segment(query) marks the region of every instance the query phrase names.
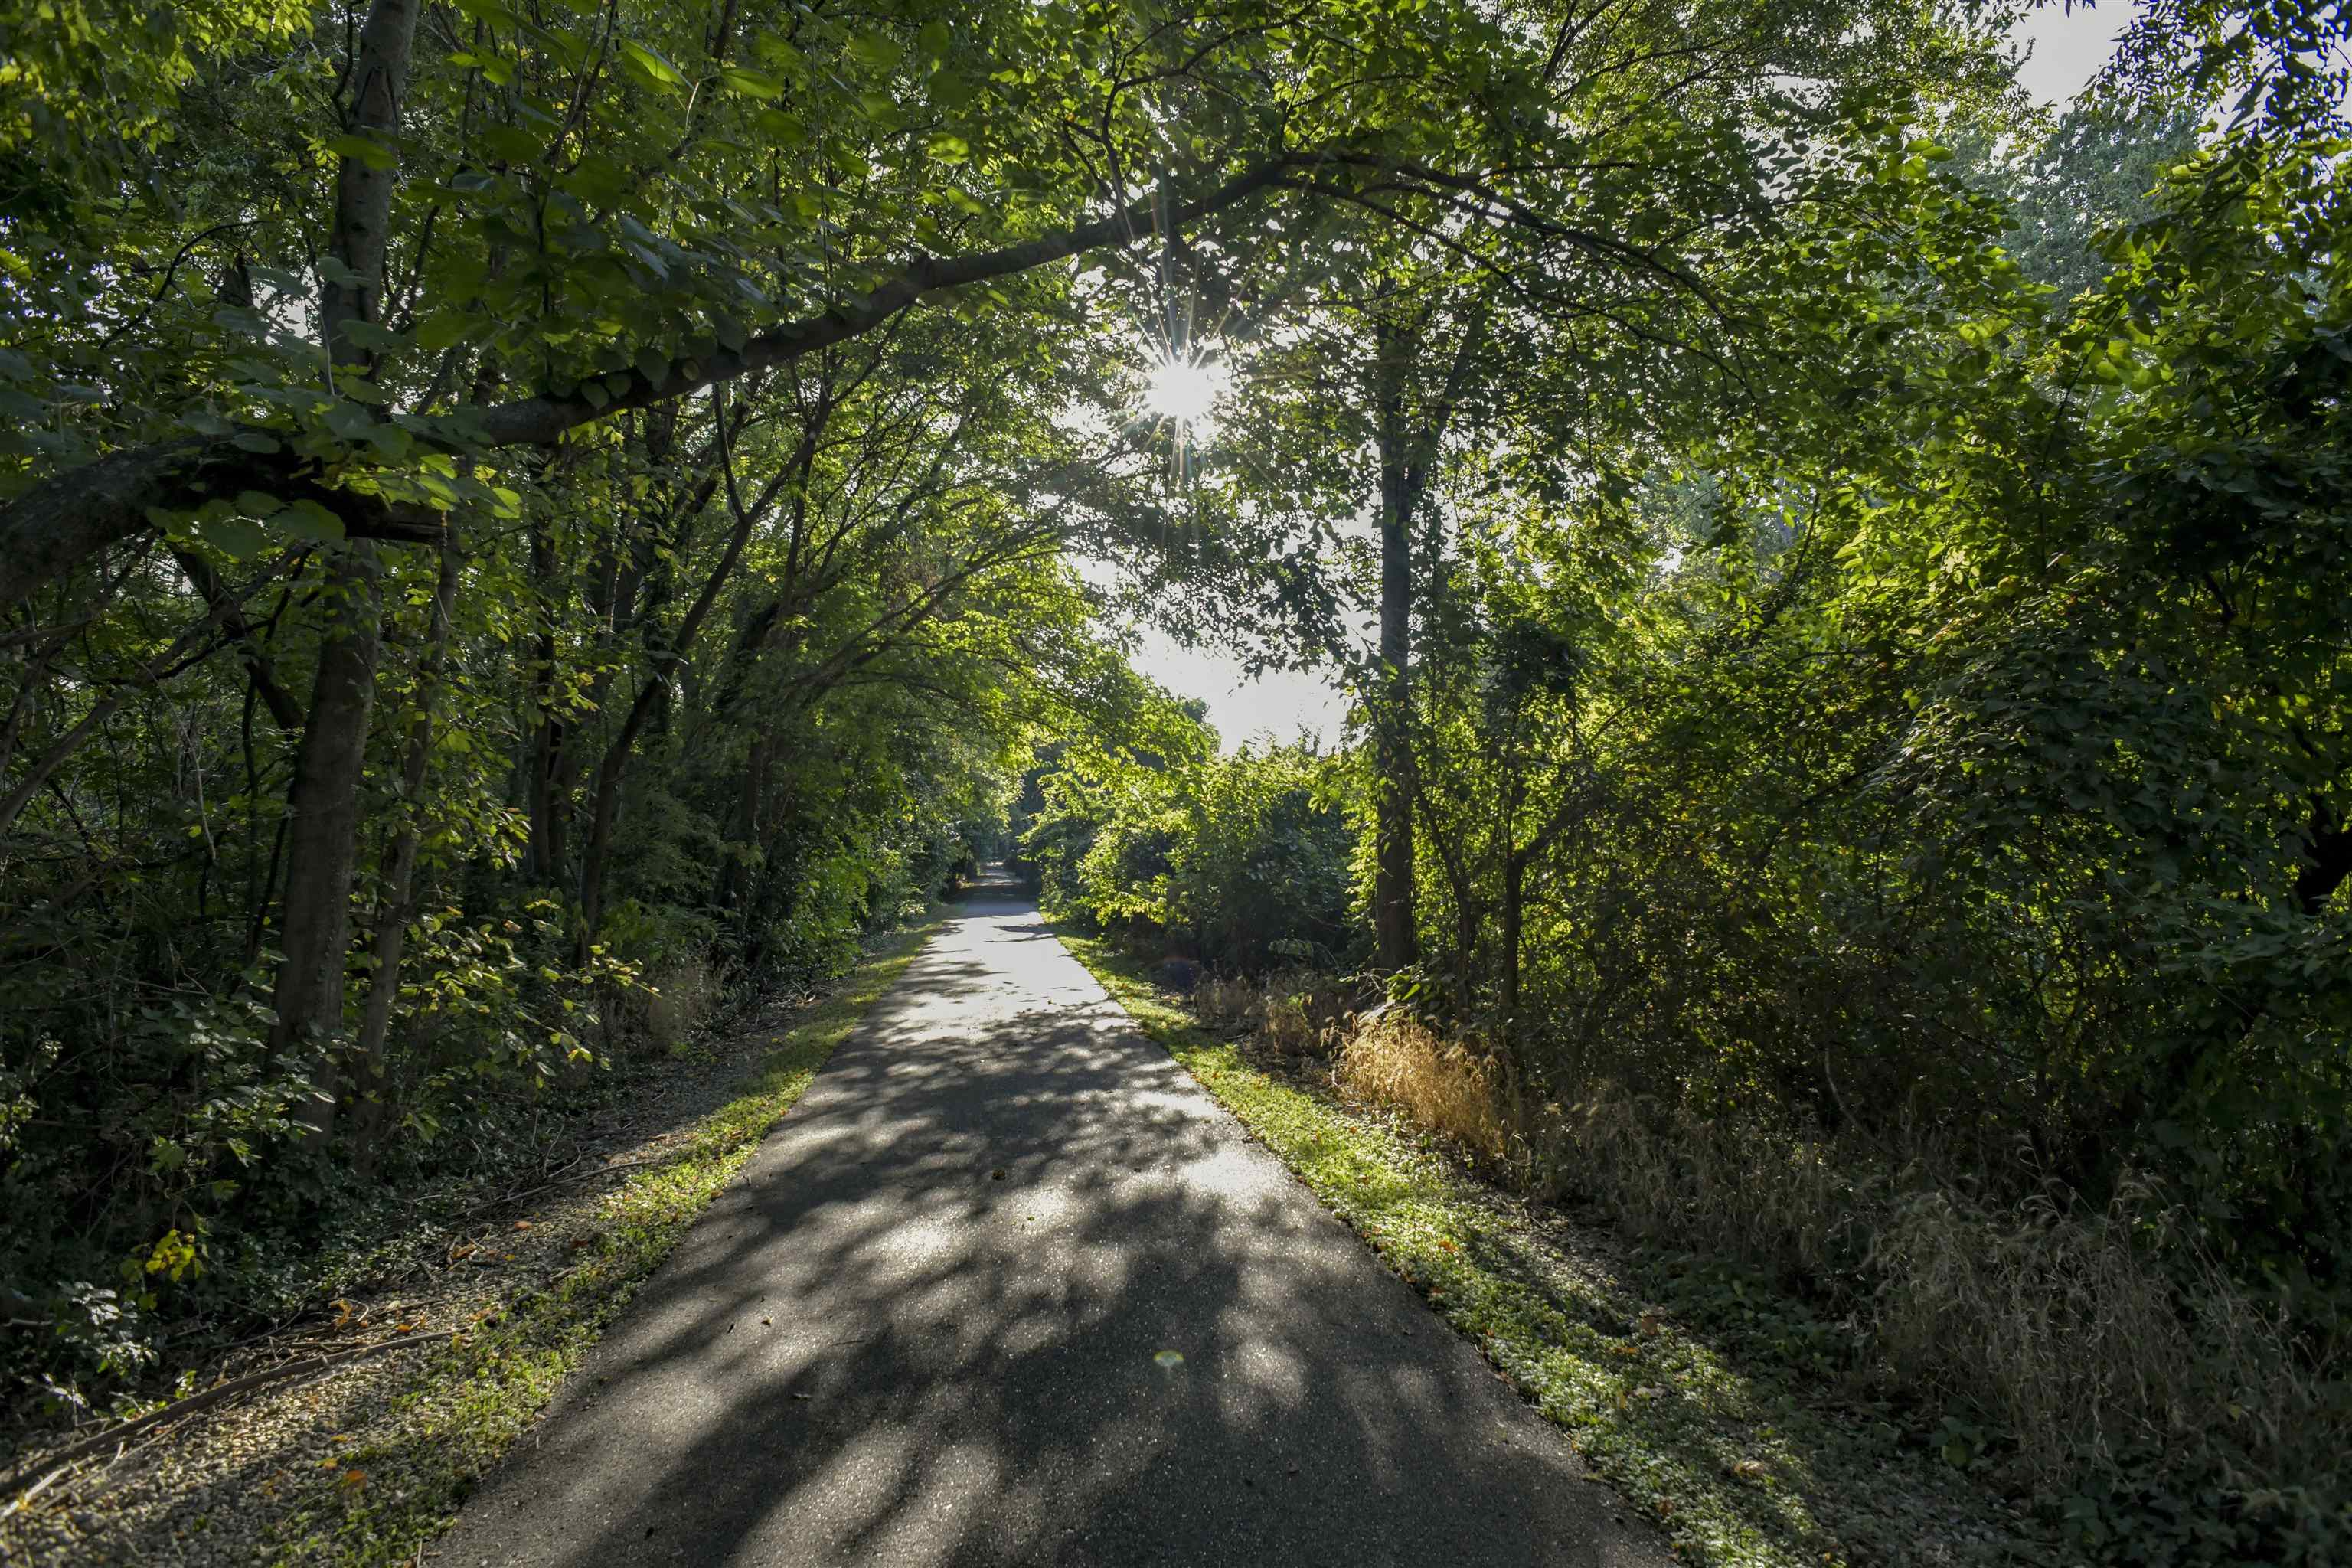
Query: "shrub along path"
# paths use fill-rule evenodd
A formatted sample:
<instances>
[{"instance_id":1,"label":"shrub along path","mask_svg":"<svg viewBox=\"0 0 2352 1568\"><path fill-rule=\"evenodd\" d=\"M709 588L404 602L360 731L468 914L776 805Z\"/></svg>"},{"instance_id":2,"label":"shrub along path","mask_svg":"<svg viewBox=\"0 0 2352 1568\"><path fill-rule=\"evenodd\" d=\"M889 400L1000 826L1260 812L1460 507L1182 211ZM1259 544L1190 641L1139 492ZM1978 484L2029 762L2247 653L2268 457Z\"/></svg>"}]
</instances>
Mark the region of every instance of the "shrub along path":
<instances>
[{"instance_id":1,"label":"shrub along path","mask_svg":"<svg viewBox=\"0 0 2352 1568\"><path fill-rule=\"evenodd\" d=\"M1668 1552L1646 1527L1619 1525L1564 1440L1128 1017L1022 902L983 891L915 962L730 1189L718 1199L566 1387L543 1429L467 1509L445 1550L450 1563L1666 1563Z\"/></svg>"}]
</instances>

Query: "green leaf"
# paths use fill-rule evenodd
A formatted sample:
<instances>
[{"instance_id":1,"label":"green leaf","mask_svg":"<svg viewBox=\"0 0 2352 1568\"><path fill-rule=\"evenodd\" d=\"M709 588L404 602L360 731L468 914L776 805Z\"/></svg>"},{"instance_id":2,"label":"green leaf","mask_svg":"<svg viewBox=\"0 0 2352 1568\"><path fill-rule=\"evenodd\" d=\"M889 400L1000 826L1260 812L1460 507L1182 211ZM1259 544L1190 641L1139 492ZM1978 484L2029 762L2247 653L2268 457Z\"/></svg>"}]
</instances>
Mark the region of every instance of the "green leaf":
<instances>
[{"instance_id":1,"label":"green leaf","mask_svg":"<svg viewBox=\"0 0 2352 1568\"><path fill-rule=\"evenodd\" d=\"M430 352L442 352L465 341L473 330L473 318L456 309L446 309L436 311L423 320L416 329L416 338L420 346Z\"/></svg>"},{"instance_id":2,"label":"green leaf","mask_svg":"<svg viewBox=\"0 0 2352 1568\"><path fill-rule=\"evenodd\" d=\"M211 521L202 525L202 535L205 542L240 562L248 561L258 555L268 546L269 535L259 522L246 517L231 517Z\"/></svg>"},{"instance_id":3,"label":"green leaf","mask_svg":"<svg viewBox=\"0 0 2352 1568\"><path fill-rule=\"evenodd\" d=\"M719 74L724 84L732 90L763 100L775 99L782 94L782 85L774 77L763 72L744 68L730 67L722 68Z\"/></svg>"},{"instance_id":4,"label":"green leaf","mask_svg":"<svg viewBox=\"0 0 2352 1568\"><path fill-rule=\"evenodd\" d=\"M332 434L346 440L359 439L365 437L375 422L374 416L362 405L350 401L340 401L329 406L322 416L322 422Z\"/></svg>"},{"instance_id":5,"label":"green leaf","mask_svg":"<svg viewBox=\"0 0 2352 1568\"><path fill-rule=\"evenodd\" d=\"M342 521L320 503L306 498L268 519L270 526L295 537L323 544L338 543L344 540L346 532Z\"/></svg>"},{"instance_id":6,"label":"green leaf","mask_svg":"<svg viewBox=\"0 0 2352 1568\"><path fill-rule=\"evenodd\" d=\"M512 125L496 124L485 128L478 134L480 144L495 157L510 163L530 163L538 157L543 146L541 140Z\"/></svg>"},{"instance_id":7,"label":"green leaf","mask_svg":"<svg viewBox=\"0 0 2352 1568\"><path fill-rule=\"evenodd\" d=\"M897 66L903 58L904 50L895 39L885 34L870 33L853 37L846 46L847 51L854 59L874 69L886 71Z\"/></svg>"},{"instance_id":8,"label":"green leaf","mask_svg":"<svg viewBox=\"0 0 2352 1568\"><path fill-rule=\"evenodd\" d=\"M343 331L345 337L361 347L379 352L392 352L403 346L405 342L402 334L376 322L355 321L344 324Z\"/></svg>"},{"instance_id":9,"label":"green leaf","mask_svg":"<svg viewBox=\"0 0 2352 1568\"><path fill-rule=\"evenodd\" d=\"M621 47L627 59L646 79L656 85L673 89L684 88L688 79L665 56L648 47L632 40L625 40Z\"/></svg>"},{"instance_id":10,"label":"green leaf","mask_svg":"<svg viewBox=\"0 0 2352 1568\"><path fill-rule=\"evenodd\" d=\"M323 144L323 151L336 157L355 160L378 172L392 169L398 161L393 149L366 137L348 133L331 139Z\"/></svg>"}]
</instances>

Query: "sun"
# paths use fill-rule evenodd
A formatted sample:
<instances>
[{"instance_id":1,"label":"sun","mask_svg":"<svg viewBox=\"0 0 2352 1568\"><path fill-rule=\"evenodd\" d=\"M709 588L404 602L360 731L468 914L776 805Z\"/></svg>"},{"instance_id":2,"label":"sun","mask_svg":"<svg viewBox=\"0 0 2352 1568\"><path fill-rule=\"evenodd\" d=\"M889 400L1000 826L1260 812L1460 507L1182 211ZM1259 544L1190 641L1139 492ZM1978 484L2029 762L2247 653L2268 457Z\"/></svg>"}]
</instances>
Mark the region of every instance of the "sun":
<instances>
[{"instance_id":1,"label":"sun","mask_svg":"<svg viewBox=\"0 0 2352 1568\"><path fill-rule=\"evenodd\" d=\"M1169 420L1186 431L1206 426L1217 401L1231 379L1224 367L1206 358L1171 353L1160 355L1147 374L1145 405L1148 412Z\"/></svg>"}]
</instances>

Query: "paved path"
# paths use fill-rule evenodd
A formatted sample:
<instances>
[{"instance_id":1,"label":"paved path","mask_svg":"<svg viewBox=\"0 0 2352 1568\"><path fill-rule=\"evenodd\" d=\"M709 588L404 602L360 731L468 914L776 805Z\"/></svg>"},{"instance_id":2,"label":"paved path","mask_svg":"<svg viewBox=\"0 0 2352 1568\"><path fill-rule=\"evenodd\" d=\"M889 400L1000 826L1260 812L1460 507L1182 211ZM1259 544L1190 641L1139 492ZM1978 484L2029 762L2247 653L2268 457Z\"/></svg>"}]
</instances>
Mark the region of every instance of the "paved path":
<instances>
[{"instance_id":1,"label":"paved path","mask_svg":"<svg viewBox=\"0 0 2352 1568\"><path fill-rule=\"evenodd\" d=\"M1584 1480L1561 1438L1125 1016L1023 902L976 901L926 949L566 1385L543 1430L470 1503L441 1562L553 1564L1267 1564L1300 1568L1453 1563L1658 1565L1671 1561L1651 1533L1610 1523L1611 1493Z\"/></svg>"}]
</instances>

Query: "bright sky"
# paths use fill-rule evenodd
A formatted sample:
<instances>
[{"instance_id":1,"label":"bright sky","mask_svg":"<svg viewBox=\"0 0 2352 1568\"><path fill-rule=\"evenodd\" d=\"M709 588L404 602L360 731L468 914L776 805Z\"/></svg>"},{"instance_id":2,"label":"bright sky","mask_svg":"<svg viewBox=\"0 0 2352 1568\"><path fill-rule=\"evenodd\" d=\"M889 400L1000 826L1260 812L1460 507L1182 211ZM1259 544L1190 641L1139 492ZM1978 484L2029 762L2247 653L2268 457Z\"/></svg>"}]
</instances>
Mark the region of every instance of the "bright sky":
<instances>
[{"instance_id":1,"label":"bright sky","mask_svg":"<svg viewBox=\"0 0 2352 1568\"><path fill-rule=\"evenodd\" d=\"M2032 95L2046 101L2063 102L2074 98L2108 58L2115 39L2137 8L2132 0L2107 0L2095 7L2077 3L2071 15L2053 0L2012 29L2012 38L2033 43L2032 57L2019 73L2019 79Z\"/></svg>"},{"instance_id":2,"label":"bright sky","mask_svg":"<svg viewBox=\"0 0 2352 1568\"><path fill-rule=\"evenodd\" d=\"M1293 741L1307 732L1334 743L1343 735L1349 700L1316 674L1283 673L1245 680L1238 658L1214 647L1182 648L1160 632L1146 629L1135 667L1177 694L1203 700L1227 752L1253 740ZM2134 0L2108 0L2095 7L2078 3L2070 14L2053 0L2019 24L2011 37L2034 47L2019 79L2035 97L2056 103L2071 100L2107 59L2114 38L2132 15Z\"/></svg>"}]
</instances>

